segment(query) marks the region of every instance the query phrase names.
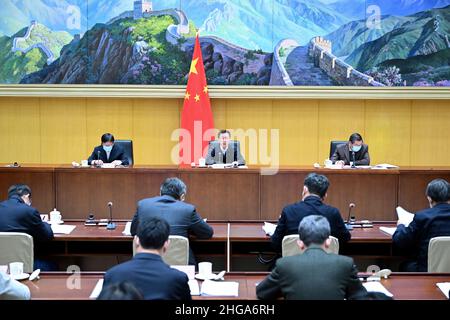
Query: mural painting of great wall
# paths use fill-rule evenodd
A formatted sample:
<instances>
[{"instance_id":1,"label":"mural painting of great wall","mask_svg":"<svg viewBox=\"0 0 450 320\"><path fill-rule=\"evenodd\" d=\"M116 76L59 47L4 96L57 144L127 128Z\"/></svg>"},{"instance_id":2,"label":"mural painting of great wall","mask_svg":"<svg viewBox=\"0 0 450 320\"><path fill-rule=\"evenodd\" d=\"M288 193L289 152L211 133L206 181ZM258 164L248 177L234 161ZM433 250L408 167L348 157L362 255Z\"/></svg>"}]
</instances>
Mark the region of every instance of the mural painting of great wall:
<instances>
[{"instance_id":1,"label":"mural painting of great wall","mask_svg":"<svg viewBox=\"0 0 450 320\"><path fill-rule=\"evenodd\" d=\"M450 0L230 0L115 0L3 0L0 15L0 84L126 84L179 85L186 84L196 34L199 30L203 56L208 83L212 85L339 86L450 86Z\"/></svg>"}]
</instances>

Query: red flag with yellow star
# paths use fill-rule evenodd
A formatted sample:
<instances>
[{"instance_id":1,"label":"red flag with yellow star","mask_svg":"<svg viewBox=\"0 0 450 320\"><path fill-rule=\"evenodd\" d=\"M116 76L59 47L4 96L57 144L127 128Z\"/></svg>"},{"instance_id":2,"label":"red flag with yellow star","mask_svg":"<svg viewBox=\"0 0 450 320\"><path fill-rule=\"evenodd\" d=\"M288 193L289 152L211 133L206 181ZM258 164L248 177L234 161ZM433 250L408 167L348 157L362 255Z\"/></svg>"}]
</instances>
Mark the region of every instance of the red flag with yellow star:
<instances>
[{"instance_id":1,"label":"red flag with yellow star","mask_svg":"<svg viewBox=\"0 0 450 320\"><path fill-rule=\"evenodd\" d=\"M192 162L198 163L198 159L206 156L207 149L209 141L215 138L214 124L203 61L199 38L197 33L194 50L190 69L181 118L180 145L180 166L190 166Z\"/></svg>"}]
</instances>

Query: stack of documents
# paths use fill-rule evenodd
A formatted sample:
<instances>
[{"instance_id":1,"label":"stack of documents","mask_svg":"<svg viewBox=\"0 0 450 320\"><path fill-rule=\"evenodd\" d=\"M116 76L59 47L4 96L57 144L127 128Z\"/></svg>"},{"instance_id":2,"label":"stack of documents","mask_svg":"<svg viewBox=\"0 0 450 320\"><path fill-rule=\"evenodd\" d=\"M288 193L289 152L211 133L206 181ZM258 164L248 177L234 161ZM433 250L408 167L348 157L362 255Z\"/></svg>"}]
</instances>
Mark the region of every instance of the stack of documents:
<instances>
[{"instance_id":1,"label":"stack of documents","mask_svg":"<svg viewBox=\"0 0 450 320\"><path fill-rule=\"evenodd\" d=\"M395 227L380 227L379 229L384 232L392 236L395 232L397 228Z\"/></svg>"},{"instance_id":2,"label":"stack of documents","mask_svg":"<svg viewBox=\"0 0 450 320\"><path fill-rule=\"evenodd\" d=\"M374 281L375 282L369 281L371 282L367 282L363 283L363 285L369 293L370 292L379 292L384 294L390 297L393 297L393 294L386 289L380 282Z\"/></svg>"},{"instance_id":3,"label":"stack of documents","mask_svg":"<svg viewBox=\"0 0 450 320\"><path fill-rule=\"evenodd\" d=\"M126 223L124 231L121 233L126 236L131 236L131 223L130 221Z\"/></svg>"},{"instance_id":4,"label":"stack of documents","mask_svg":"<svg viewBox=\"0 0 450 320\"><path fill-rule=\"evenodd\" d=\"M210 296L230 296L237 297L239 293L239 283L237 282L226 282L222 281L218 282L216 281L206 280L202 283L201 290L201 295Z\"/></svg>"},{"instance_id":5,"label":"stack of documents","mask_svg":"<svg viewBox=\"0 0 450 320\"><path fill-rule=\"evenodd\" d=\"M262 227L263 230L267 235L272 236L274 233L276 229L277 226L278 225L267 222L264 222L264 225Z\"/></svg>"},{"instance_id":6,"label":"stack of documents","mask_svg":"<svg viewBox=\"0 0 450 320\"><path fill-rule=\"evenodd\" d=\"M445 282L443 283L438 283L436 284L438 287L443 293L447 298L448 299L450 299L449 296L450 286L450 282Z\"/></svg>"},{"instance_id":7,"label":"stack of documents","mask_svg":"<svg viewBox=\"0 0 450 320\"><path fill-rule=\"evenodd\" d=\"M69 234L77 227L74 225L63 225L53 224L52 223L51 228L54 234Z\"/></svg>"}]
</instances>

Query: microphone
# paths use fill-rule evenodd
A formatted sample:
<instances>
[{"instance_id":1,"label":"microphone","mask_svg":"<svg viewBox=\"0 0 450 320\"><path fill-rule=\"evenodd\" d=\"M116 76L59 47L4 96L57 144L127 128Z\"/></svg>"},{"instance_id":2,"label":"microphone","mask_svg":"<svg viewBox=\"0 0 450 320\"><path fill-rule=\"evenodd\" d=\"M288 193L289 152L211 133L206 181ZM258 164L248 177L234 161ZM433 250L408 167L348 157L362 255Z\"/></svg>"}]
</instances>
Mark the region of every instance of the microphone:
<instances>
[{"instance_id":1,"label":"microphone","mask_svg":"<svg viewBox=\"0 0 450 320\"><path fill-rule=\"evenodd\" d=\"M355 168L356 167L355 164L355 153L356 152L352 151L352 164L351 168Z\"/></svg>"},{"instance_id":2,"label":"microphone","mask_svg":"<svg viewBox=\"0 0 450 320\"><path fill-rule=\"evenodd\" d=\"M351 211L356 205L354 203L350 203L349 206L348 216L347 221L345 227L346 225L347 230L353 230L353 227L350 222L351 215Z\"/></svg>"},{"instance_id":3,"label":"microphone","mask_svg":"<svg viewBox=\"0 0 450 320\"><path fill-rule=\"evenodd\" d=\"M116 229L116 225L112 220L112 208L113 204L112 202L108 202L107 206L109 207L110 219L106 228L108 230L114 230Z\"/></svg>"},{"instance_id":4,"label":"microphone","mask_svg":"<svg viewBox=\"0 0 450 320\"><path fill-rule=\"evenodd\" d=\"M97 151L97 160L100 160L100 151ZM102 166L98 163L100 162L97 162L96 167L100 167Z\"/></svg>"}]
</instances>

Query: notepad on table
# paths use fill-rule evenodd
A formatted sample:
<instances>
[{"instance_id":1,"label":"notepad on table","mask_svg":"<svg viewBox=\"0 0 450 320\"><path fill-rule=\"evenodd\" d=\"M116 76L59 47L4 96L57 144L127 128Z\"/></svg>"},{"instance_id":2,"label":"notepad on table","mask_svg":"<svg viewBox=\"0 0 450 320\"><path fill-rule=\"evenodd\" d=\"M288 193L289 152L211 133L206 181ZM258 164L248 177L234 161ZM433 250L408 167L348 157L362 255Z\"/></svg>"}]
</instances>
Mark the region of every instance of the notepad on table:
<instances>
[{"instance_id":1,"label":"notepad on table","mask_svg":"<svg viewBox=\"0 0 450 320\"><path fill-rule=\"evenodd\" d=\"M132 221L131 223L130 221L126 223L124 230L122 233L123 235L127 236L131 236L131 227Z\"/></svg>"},{"instance_id":2,"label":"notepad on table","mask_svg":"<svg viewBox=\"0 0 450 320\"><path fill-rule=\"evenodd\" d=\"M61 225L53 224L52 223L51 228L54 234L69 234L77 227L74 225Z\"/></svg>"},{"instance_id":3,"label":"notepad on table","mask_svg":"<svg viewBox=\"0 0 450 320\"><path fill-rule=\"evenodd\" d=\"M380 282L375 281L373 282L367 282L363 283L363 285L369 293L370 292L379 292L384 294L390 297L393 297L393 294L386 289Z\"/></svg>"},{"instance_id":4,"label":"notepad on table","mask_svg":"<svg viewBox=\"0 0 450 320\"><path fill-rule=\"evenodd\" d=\"M267 235L272 236L274 233L276 229L277 226L278 225L267 222L264 222L264 225L262 227L263 230Z\"/></svg>"},{"instance_id":5,"label":"notepad on table","mask_svg":"<svg viewBox=\"0 0 450 320\"><path fill-rule=\"evenodd\" d=\"M436 284L438 287L443 293L447 298L448 299L450 299L449 296L450 286L450 282L444 282L442 283L438 283Z\"/></svg>"},{"instance_id":6,"label":"notepad on table","mask_svg":"<svg viewBox=\"0 0 450 320\"><path fill-rule=\"evenodd\" d=\"M397 228L395 227L379 227L380 230L392 236L395 232Z\"/></svg>"},{"instance_id":7,"label":"notepad on table","mask_svg":"<svg viewBox=\"0 0 450 320\"><path fill-rule=\"evenodd\" d=\"M104 279L100 279L96 284L96 285L93 290L89 298L92 299L97 299L101 292L102 291Z\"/></svg>"},{"instance_id":8,"label":"notepad on table","mask_svg":"<svg viewBox=\"0 0 450 320\"><path fill-rule=\"evenodd\" d=\"M239 283L237 282L230 282L226 281L226 282L222 281L220 282L208 280L206 280L202 283L201 288L201 295L210 296L232 296L236 297L238 296L239 288Z\"/></svg>"}]
</instances>

